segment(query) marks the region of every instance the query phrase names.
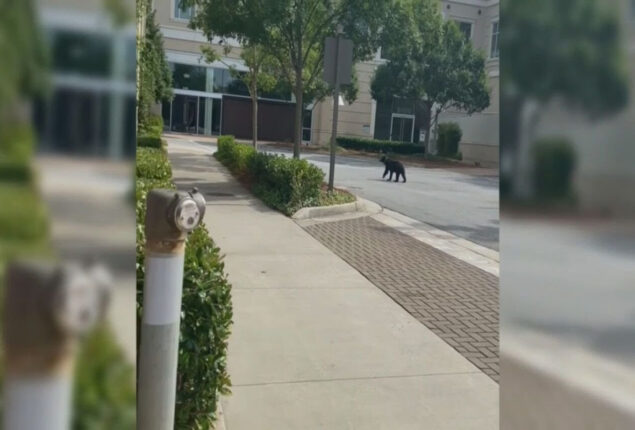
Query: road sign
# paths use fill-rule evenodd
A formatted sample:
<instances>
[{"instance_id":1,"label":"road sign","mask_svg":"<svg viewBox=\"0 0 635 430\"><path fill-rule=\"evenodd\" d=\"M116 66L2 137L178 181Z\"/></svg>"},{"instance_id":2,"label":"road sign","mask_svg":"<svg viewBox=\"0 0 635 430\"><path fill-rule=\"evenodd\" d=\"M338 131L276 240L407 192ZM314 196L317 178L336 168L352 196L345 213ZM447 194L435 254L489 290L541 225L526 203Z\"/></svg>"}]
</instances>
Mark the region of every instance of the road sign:
<instances>
[{"instance_id":1,"label":"road sign","mask_svg":"<svg viewBox=\"0 0 635 430\"><path fill-rule=\"evenodd\" d=\"M351 80L353 59L353 42L349 39L339 38L339 54L336 59L336 48L338 42L336 37L327 37L325 41L324 68L324 80L330 85L335 86L335 68L337 67L339 74L339 84L342 85L350 84Z\"/></svg>"}]
</instances>

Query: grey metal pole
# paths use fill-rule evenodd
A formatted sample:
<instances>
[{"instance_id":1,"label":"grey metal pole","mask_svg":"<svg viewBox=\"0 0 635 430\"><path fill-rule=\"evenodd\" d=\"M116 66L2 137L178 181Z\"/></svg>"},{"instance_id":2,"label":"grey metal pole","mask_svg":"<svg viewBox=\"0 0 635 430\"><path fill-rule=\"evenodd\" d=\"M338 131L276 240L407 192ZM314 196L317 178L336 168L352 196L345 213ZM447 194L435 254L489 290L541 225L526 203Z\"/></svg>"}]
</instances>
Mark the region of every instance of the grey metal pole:
<instances>
[{"instance_id":1,"label":"grey metal pole","mask_svg":"<svg viewBox=\"0 0 635 430\"><path fill-rule=\"evenodd\" d=\"M334 106L333 107L332 132L330 146L329 180L328 187L328 191L333 191L334 187L334 177L335 165L336 149L337 141L336 143L338 120L340 87L339 76L339 56L340 32L338 31L336 39L335 56L335 87L333 99Z\"/></svg>"},{"instance_id":2,"label":"grey metal pole","mask_svg":"<svg viewBox=\"0 0 635 430\"><path fill-rule=\"evenodd\" d=\"M145 226L146 237L145 276L140 352L139 357L138 402L138 429L143 430L173 430L174 424L179 334L184 262L185 241L187 234L199 225L205 210L205 200L195 189L193 193L176 192L173 190L153 190L148 193Z\"/></svg>"},{"instance_id":3,"label":"grey metal pole","mask_svg":"<svg viewBox=\"0 0 635 430\"><path fill-rule=\"evenodd\" d=\"M61 265L42 261L22 261L11 263L7 268L3 326L3 340L5 352L5 372L2 428L6 430L28 430L32 429L69 430L71 425L73 372L78 339L85 334L104 316L109 298L110 282L108 273L98 265L88 269L78 264Z\"/></svg>"}]
</instances>

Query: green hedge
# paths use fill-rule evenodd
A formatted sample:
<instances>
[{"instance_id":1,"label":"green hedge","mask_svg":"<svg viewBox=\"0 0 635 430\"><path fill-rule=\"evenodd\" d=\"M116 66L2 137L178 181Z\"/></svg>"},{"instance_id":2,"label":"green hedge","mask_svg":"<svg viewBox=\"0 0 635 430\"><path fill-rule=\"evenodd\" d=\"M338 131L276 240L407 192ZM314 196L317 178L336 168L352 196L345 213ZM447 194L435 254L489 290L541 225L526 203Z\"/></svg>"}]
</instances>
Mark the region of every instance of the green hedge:
<instances>
[{"instance_id":1,"label":"green hedge","mask_svg":"<svg viewBox=\"0 0 635 430\"><path fill-rule=\"evenodd\" d=\"M389 141L368 139L345 137L337 137L337 144L341 147L348 149L378 153L411 154L420 154L425 153L425 147L421 144L417 144Z\"/></svg>"},{"instance_id":2,"label":"green hedge","mask_svg":"<svg viewBox=\"0 0 635 430\"><path fill-rule=\"evenodd\" d=\"M160 138L163 131L164 126L162 117L159 115L151 114L144 123L141 123L139 127L140 134L146 135L151 137Z\"/></svg>"},{"instance_id":3,"label":"green hedge","mask_svg":"<svg viewBox=\"0 0 635 430\"><path fill-rule=\"evenodd\" d=\"M188 236L186 245L180 332L176 413L175 418L175 428L210 429L217 417L217 406L220 394L228 394L231 384L226 362L227 347L232 321L231 287L225 274L220 250L214 244L205 226L202 224ZM137 329L141 327L140 321L143 299L145 244L144 224L147 192L155 188L165 188L174 189L169 161L163 150L151 148L137 148L136 212L137 228L137 300L138 318ZM150 166L158 166L159 175Z\"/></svg>"},{"instance_id":4,"label":"green hedge","mask_svg":"<svg viewBox=\"0 0 635 430\"><path fill-rule=\"evenodd\" d=\"M438 140L437 145L438 151L438 155L449 157L458 158L459 151L458 150L462 136L462 132L458 123L452 122L440 123L438 127Z\"/></svg>"},{"instance_id":5,"label":"green hedge","mask_svg":"<svg viewBox=\"0 0 635 430\"><path fill-rule=\"evenodd\" d=\"M29 163L21 161L0 160L0 182L25 183L33 183L33 173Z\"/></svg>"},{"instance_id":6,"label":"green hedge","mask_svg":"<svg viewBox=\"0 0 635 430\"><path fill-rule=\"evenodd\" d=\"M36 139L31 127L27 125L16 125L14 126L0 127L0 160L4 161L8 160L28 163L34 151Z\"/></svg>"},{"instance_id":7,"label":"green hedge","mask_svg":"<svg viewBox=\"0 0 635 430\"><path fill-rule=\"evenodd\" d=\"M47 212L44 205L31 185L0 183L0 201L4 201L0 216L0 237L4 241L13 240L27 242L33 241L38 242L48 237L49 229Z\"/></svg>"},{"instance_id":8,"label":"green hedge","mask_svg":"<svg viewBox=\"0 0 635 430\"><path fill-rule=\"evenodd\" d=\"M244 178L250 183L252 191L267 205L289 215L304 207L317 205L320 198L321 186L324 179L324 173L318 168L307 161L256 152L252 146L237 144L232 136L223 136L218 139L218 150L215 156L235 174Z\"/></svg>"},{"instance_id":9,"label":"green hedge","mask_svg":"<svg viewBox=\"0 0 635 430\"><path fill-rule=\"evenodd\" d=\"M170 180L172 176L171 166L164 150L155 148L142 148L137 148L136 163L136 176L139 178L161 180Z\"/></svg>"},{"instance_id":10,"label":"green hedge","mask_svg":"<svg viewBox=\"0 0 635 430\"><path fill-rule=\"evenodd\" d=\"M570 141L564 138L546 138L536 141L532 148L532 154L534 170L533 174L536 197L544 200L565 199L571 197L572 191L572 176L575 168L576 156L573 146Z\"/></svg>"},{"instance_id":11,"label":"green hedge","mask_svg":"<svg viewBox=\"0 0 635 430\"><path fill-rule=\"evenodd\" d=\"M150 148L163 149L164 145L163 140L159 137L147 135L142 135L137 138L137 147L146 147Z\"/></svg>"}]
</instances>

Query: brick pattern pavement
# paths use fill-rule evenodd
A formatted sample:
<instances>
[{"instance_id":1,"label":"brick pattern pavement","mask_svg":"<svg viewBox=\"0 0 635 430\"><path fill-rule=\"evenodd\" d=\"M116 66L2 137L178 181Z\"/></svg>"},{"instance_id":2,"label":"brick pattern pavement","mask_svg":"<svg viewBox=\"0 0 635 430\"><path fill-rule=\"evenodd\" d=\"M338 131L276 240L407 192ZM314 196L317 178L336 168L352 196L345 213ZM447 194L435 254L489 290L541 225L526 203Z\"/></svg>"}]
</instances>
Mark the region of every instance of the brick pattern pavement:
<instances>
[{"instance_id":1,"label":"brick pattern pavement","mask_svg":"<svg viewBox=\"0 0 635 430\"><path fill-rule=\"evenodd\" d=\"M499 360L498 355L499 335L499 281L497 277L387 226L368 216L349 220L322 223L304 227L309 233L365 276L411 314L496 382L499 378Z\"/></svg>"}]
</instances>

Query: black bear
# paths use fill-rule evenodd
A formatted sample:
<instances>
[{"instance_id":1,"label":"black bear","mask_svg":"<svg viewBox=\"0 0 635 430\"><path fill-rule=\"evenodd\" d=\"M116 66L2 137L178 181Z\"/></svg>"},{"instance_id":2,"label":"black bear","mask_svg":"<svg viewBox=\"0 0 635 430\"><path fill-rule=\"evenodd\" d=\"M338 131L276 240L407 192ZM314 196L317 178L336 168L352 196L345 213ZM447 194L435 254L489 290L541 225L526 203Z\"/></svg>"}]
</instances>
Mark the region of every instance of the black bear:
<instances>
[{"instance_id":1,"label":"black bear","mask_svg":"<svg viewBox=\"0 0 635 430\"><path fill-rule=\"evenodd\" d=\"M382 178L385 178L388 173L390 173L388 181L392 180L393 173L397 174L396 175L395 182L399 181L400 174L403 178L404 184L406 181L405 169L402 163L398 161L388 159L386 156L382 156L380 160L385 166L385 170Z\"/></svg>"}]
</instances>

